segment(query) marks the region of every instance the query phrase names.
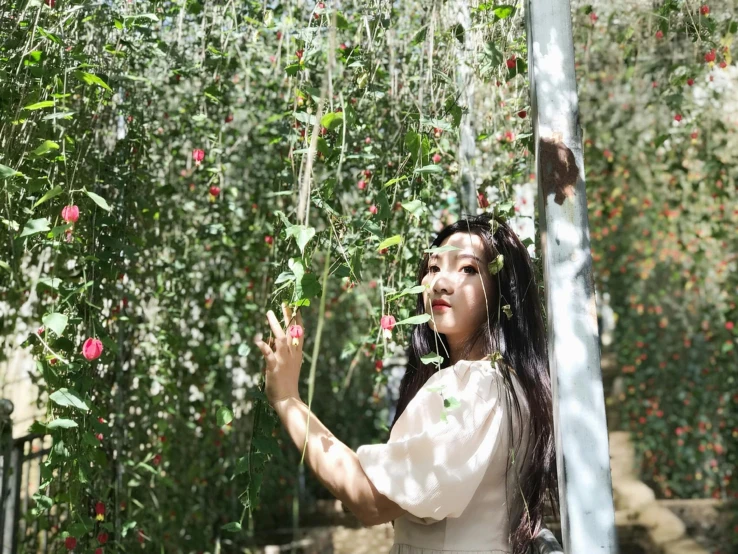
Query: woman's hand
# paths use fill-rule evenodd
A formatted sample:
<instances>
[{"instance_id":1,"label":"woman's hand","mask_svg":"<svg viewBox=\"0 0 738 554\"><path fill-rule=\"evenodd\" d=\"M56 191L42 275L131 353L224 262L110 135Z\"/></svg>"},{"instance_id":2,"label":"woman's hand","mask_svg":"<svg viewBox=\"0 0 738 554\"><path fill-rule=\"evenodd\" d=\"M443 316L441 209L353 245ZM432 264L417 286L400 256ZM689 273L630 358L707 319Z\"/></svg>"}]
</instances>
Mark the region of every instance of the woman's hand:
<instances>
[{"instance_id":1,"label":"woman's hand","mask_svg":"<svg viewBox=\"0 0 738 554\"><path fill-rule=\"evenodd\" d=\"M273 407L279 401L291 397L300 398L298 384L303 355L302 351L304 338L304 331L301 314L298 310L295 318L290 307L284 302L282 305L286 332L282 328L273 311L269 310L267 314L267 319L270 325L273 337L269 344L262 341L262 334L258 333L255 339L255 343L260 349L266 360L265 375L265 391L269 404Z\"/></svg>"}]
</instances>

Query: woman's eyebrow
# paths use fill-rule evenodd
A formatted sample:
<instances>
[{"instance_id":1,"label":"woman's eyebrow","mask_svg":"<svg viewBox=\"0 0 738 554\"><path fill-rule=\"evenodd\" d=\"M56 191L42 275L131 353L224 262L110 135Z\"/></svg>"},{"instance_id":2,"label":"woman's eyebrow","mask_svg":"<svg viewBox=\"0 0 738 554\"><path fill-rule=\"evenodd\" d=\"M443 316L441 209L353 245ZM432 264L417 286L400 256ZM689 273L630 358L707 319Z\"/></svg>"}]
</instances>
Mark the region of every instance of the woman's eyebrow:
<instances>
[{"instance_id":1,"label":"woman's eyebrow","mask_svg":"<svg viewBox=\"0 0 738 554\"><path fill-rule=\"evenodd\" d=\"M471 258L476 260L477 262L482 263L482 261L479 257L474 254L470 253L464 253L457 255L457 259L466 258ZM437 254L433 254L430 258L429 262L430 261L436 261L441 257Z\"/></svg>"}]
</instances>

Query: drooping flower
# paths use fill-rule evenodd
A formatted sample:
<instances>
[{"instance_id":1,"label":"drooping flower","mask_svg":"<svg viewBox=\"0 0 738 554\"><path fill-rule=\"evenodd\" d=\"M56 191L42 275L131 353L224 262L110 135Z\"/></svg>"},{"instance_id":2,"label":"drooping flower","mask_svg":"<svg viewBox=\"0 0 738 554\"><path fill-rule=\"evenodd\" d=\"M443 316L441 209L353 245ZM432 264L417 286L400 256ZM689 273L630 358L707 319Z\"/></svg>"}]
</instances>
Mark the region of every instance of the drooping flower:
<instances>
[{"instance_id":1,"label":"drooping flower","mask_svg":"<svg viewBox=\"0 0 738 554\"><path fill-rule=\"evenodd\" d=\"M714 62L716 58L716 53L715 49L711 49L709 52L704 55L705 62L710 63Z\"/></svg>"},{"instance_id":2,"label":"drooping flower","mask_svg":"<svg viewBox=\"0 0 738 554\"><path fill-rule=\"evenodd\" d=\"M682 116L681 114L677 114L674 116L674 120L678 122L680 122L682 120Z\"/></svg>"},{"instance_id":3,"label":"drooping flower","mask_svg":"<svg viewBox=\"0 0 738 554\"><path fill-rule=\"evenodd\" d=\"M660 30L658 30L655 35L656 38L658 39L662 39L664 35L664 33Z\"/></svg>"},{"instance_id":4,"label":"drooping flower","mask_svg":"<svg viewBox=\"0 0 738 554\"><path fill-rule=\"evenodd\" d=\"M272 245L274 240L272 236L268 235L264 237L266 238L264 239L267 244Z\"/></svg>"},{"instance_id":5,"label":"drooping flower","mask_svg":"<svg viewBox=\"0 0 738 554\"><path fill-rule=\"evenodd\" d=\"M192 154L192 156L196 166L199 166L202 161L203 160L205 155L204 150L200 149L193 149Z\"/></svg>"},{"instance_id":6,"label":"drooping flower","mask_svg":"<svg viewBox=\"0 0 738 554\"><path fill-rule=\"evenodd\" d=\"M516 66L516 56L513 54L511 57L506 60L506 64L509 69L514 69Z\"/></svg>"},{"instance_id":7,"label":"drooping flower","mask_svg":"<svg viewBox=\"0 0 738 554\"><path fill-rule=\"evenodd\" d=\"M380 372L383 368L383 361L381 360L377 360L375 363L375 368L377 372Z\"/></svg>"},{"instance_id":8,"label":"drooping flower","mask_svg":"<svg viewBox=\"0 0 738 554\"><path fill-rule=\"evenodd\" d=\"M299 339L303 337L304 333L303 327L299 325L291 325L289 328L289 336L292 337L292 342L291 340L293 346L298 346L299 342Z\"/></svg>"},{"instance_id":9,"label":"drooping flower","mask_svg":"<svg viewBox=\"0 0 738 554\"><path fill-rule=\"evenodd\" d=\"M105 517L105 506L104 502L101 502L101 501L96 503L95 509L96 515L96 520L99 521L104 521Z\"/></svg>"},{"instance_id":10,"label":"drooping flower","mask_svg":"<svg viewBox=\"0 0 738 554\"><path fill-rule=\"evenodd\" d=\"M710 12L710 9L708 5L702 5L700 8L700 12L703 16L707 16Z\"/></svg>"},{"instance_id":11,"label":"drooping flower","mask_svg":"<svg viewBox=\"0 0 738 554\"><path fill-rule=\"evenodd\" d=\"M216 197L220 195L221 190L218 186L214 185L213 185L209 188L209 192L212 196Z\"/></svg>"},{"instance_id":12,"label":"drooping flower","mask_svg":"<svg viewBox=\"0 0 738 554\"><path fill-rule=\"evenodd\" d=\"M378 213L378 209L376 205L371 205L369 208L370 214L371 212L374 216L375 215Z\"/></svg>"},{"instance_id":13,"label":"drooping flower","mask_svg":"<svg viewBox=\"0 0 738 554\"><path fill-rule=\"evenodd\" d=\"M90 337L86 340L83 345L82 352L84 357L89 361L97 359L101 354L103 350L103 346L101 341L99 339Z\"/></svg>"},{"instance_id":14,"label":"drooping flower","mask_svg":"<svg viewBox=\"0 0 738 554\"><path fill-rule=\"evenodd\" d=\"M438 164L441 160L442 158L440 154L439 153L435 153L432 158L432 160L434 164Z\"/></svg>"},{"instance_id":15,"label":"drooping flower","mask_svg":"<svg viewBox=\"0 0 738 554\"><path fill-rule=\"evenodd\" d=\"M694 79L690 78L687 80L687 84L690 86L693 86L694 84Z\"/></svg>"},{"instance_id":16,"label":"drooping flower","mask_svg":"<svg viewBox=\"0 0 738 554\"><path fill-rule=\"evenodd\" d=\"M79 217L79 210L78 206L74 205L68 205L63 208L61 214L62 219L67 223L74 223L78 221Z\"/></svg>"},{"instance_id":17,"label":"drooping flower","mask_svg":"<svg viewBox=\"0 0 738 554\"><path fill-rule=\"evenodd\" d=\"M383 336L387 339L391 339L392 335L392 331L396 323L395 317L391 315L387 315L382 317L380 321L380 325L383 330Z\"/></svg>"}]
</instances>

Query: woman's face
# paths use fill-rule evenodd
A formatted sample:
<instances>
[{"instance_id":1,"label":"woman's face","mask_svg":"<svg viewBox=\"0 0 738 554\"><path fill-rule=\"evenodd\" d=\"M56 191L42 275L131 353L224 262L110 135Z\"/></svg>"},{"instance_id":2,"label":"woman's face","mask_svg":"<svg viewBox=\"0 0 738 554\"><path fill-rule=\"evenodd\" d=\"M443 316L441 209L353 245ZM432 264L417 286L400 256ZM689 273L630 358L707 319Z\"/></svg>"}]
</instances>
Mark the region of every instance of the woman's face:
<instances>
[{"instance_id":1,"label":"woman's face","mask_svg":"<svg viewBox=\"0 0 738 554\"><path fill-rule=\"evenodd\" d=\"M443 240L440 246L452 245L460 250L451 250L432 255L429 261L428 271L420 283L429 287L423 293L424 309L432 318L428 323L435 331L446 335L450 342L457 343L466 339L484 323L487 317L487 302L495 289L487 268L488 264L483 248L483 241L478 235L462 232L457 232ZM432 307L433 300L445 300L451 307Z\"/></svg>"}]
</instances>

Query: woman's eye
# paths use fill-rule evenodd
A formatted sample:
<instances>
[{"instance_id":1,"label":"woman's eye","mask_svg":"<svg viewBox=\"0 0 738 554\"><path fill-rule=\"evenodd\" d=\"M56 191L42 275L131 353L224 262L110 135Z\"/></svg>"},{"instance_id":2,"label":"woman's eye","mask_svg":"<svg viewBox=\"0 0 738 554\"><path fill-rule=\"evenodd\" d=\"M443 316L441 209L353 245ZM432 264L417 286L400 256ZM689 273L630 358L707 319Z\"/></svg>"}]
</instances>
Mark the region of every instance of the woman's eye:
<instances>
[{"instance_id":1,"label":"woman's eye","mask_svg":"<svg viewBox=\"0 0 738 554\"><path fill-rule=\"evenodd\" d=\"M476 269L472 266L465 266L465 267L461 269L464 270L471 269L471 273L468 274L475 274L477 273ZM430 268L429 266L429 270L431 273L433 269L439 269L438 266L431 266Z\"/></svg>"}]
</instances>

